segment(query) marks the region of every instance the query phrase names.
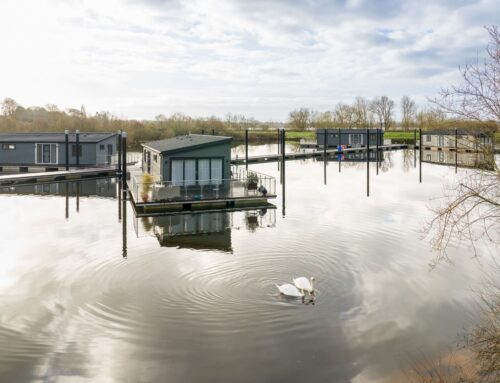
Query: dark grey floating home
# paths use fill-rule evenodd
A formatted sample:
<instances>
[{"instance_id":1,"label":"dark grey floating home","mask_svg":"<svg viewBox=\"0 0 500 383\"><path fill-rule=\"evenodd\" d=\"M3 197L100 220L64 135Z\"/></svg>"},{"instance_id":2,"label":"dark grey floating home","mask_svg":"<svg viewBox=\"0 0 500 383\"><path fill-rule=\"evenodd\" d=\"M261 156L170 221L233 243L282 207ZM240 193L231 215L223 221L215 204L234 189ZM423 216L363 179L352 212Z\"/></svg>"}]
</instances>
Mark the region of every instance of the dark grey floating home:
<instances>
[{"instance_id":1,"label":"dark grey floating home","mask_svg":"<svg viewBox=\"0 0 500 383\"><path fill-rule=\"evenodd\" d=\"M231 178L231 137L192 134L151 142L143 144L143 171L152 175L156 181L169 181L181 183L185 181L202 182L212 182Z\"/></svg>"},{"instance_id":2,"label":"dark grey floating home","mask_svg":"<svg viewBox=\"0 0 500 383\"><path fill-rule=\"evenodd\" d=\"M29 167L44 168L48 170L64 169L66 162L65 132L62 133L0 133L0 167L4 168L13 167L17 168L21 171L27 171ZM85 133L81 132L79 136L79 151L76 142L76 133L69 133L69 165L74 168L77 164L77 153L79 156L79 166L83 167L102 166L110 165L117 150L117 133Z\"/></svg>"},{"instance_id":3,"label":"dark grey floating home","mask_svg":"<svg viewBox=\"0 0 500 383\"><path fill-rule=\"evenodd\" d=\"M344 145L349 148L365 147L367 143L367 129L340 129L340 145ZM369 129L369 145L374 147L377 143L377 130L378 132L378 137L379 145L383 145L384 139L384 130ZM333 129L327 129L327 147L337 147L339 144L339 129L331 128ZM324 139L325 129L316 129L317 145L323 147L324 143Z\"/></svg>"}]
</instances>

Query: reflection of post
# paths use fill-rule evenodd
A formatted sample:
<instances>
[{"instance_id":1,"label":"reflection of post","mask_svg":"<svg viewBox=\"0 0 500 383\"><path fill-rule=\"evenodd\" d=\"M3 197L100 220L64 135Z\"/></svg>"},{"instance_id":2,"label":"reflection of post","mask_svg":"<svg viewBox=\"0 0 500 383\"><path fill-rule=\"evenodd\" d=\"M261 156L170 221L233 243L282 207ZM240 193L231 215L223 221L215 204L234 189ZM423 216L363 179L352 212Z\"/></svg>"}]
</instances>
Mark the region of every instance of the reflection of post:
<instances>
[{"instance_id":1,"label":"reflection of post","mask_svg":"<svg viewBox=\"0 0 500 383\"><path fill-rule=\"evenodd\" d=\"M419 135L420 139L419 144L419 181L421 184L422 180L422 130L420 127L419 131Z\"/></svg>"},{"instance_id":2,"label":"reflection of post","mask_svg":"<svg viewBox=\"0 0 500 383\"><path fill-rule=\"evenodd\" d=\"M458 131L459 130L455 129L455 173L457 173L458 163Z\"/></svg>"},{"instance_id":3,"label":"reflection of post","mask_svg":"<svg viewBox=\"0 0 500 383\"><path fill-rule=\"evenodd\" d=\"M366 132L366 148L367 164L366 162L367 168L367 196L369 196L369 191L370 193L369 186L369 157L370 153L369 136L369 129L367 129Z\"/></svg>"},{"instance_id":4,"label":"reflection of post","mask_svg":"<svg viewBox=\"0 0 500 383\"><path fill-rule=\"evenodd\" d=\"M78 180L76 183L76 210L78 214L79 212L79 207L80 187L80 183Z\"/></svg>"},{"instance_id":5,"label":"reflection of post","mask_svg":"<svg viewBox=\"0 0 500 383\"><path fill-rule=\"evenodd\" d=\"M245 160L246 170L248 170L248 129L245 129Z\"/></svg>"},{"instance_id":6,"label":"reflection of post","mask_svg":"<svg viewBox=\"0 0 500 383\"><path fill-rule=\"evenodd\" d=\"M122 191L121 193L122 187L122 181L119 181L117 185L118 185L118 221L120 222L122 219Z\"/></svg>"},{"instance_id":7,"label":"reflection of post","mask_svg":"<svg viewBox=\"0 0 500 383\"><path fill-rule=\"evenodd\" d=\"M414 166L416 169L416 154L417 138L417 132L415 128L414 131Z\"/></svg>"},{"instance_id":8,"label":"reflection of post","mask_svg":"<svg viewBox=\"0 0 500 383\"><path fill-rule=\"evenodd\" d=\"M127 200L124 198L122 202L123 217L122 222L122 254L123 258L127 259Z\"/></svg>"},{"instance_id":9,"label":"reflection of post","mask_svg":"<svg viewBox=\"0 0 500 383\"><path fill-rule=\"evenodd\" d=\"M68 182L66 182L65 185L65 218L68 219L69 217L69 197Z\"/></svg>"}]
</instances>

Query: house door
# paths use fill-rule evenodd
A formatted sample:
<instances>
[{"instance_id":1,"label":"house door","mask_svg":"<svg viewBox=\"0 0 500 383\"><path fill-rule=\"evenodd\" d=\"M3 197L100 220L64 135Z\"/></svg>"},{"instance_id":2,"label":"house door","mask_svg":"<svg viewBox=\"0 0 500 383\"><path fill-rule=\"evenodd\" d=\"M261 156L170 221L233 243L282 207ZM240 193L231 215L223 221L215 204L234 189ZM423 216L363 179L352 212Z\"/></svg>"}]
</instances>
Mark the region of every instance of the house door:
<instances>
[{"instance_id":1,"label":"house door","mask_svg":"<svg viewBox=\"0 0 500 383\"><path fill-rule=\"evenodd\" d=\"M180 185L183 183L184 177L184 161L182 160L172 160L171 163L171 178L172 184L177 185L175 184Z\"/></svg>"},{"instance_id":2,"label":"house door","mask_svg":"<svg viewBox=\"0 0 500 383\"><path fill-rule=\"evenodd\" d=\"M223 166L222 159L211 159L211 179L212 183L216 184L220 184L222 180L223 170Z\"/></svg>"},{"instance_id":3,"label":"house door","mask_svg":"<svg viewBox=\"0 0 500 383\"><path fill-rule=\"evenodd\" d=\"M112 144L108 144L107 147L107 151L106 164L109 165L111 164L112 154L113 156L113 148Z\"/></svg>"},{"instance_id":4,"label":"house door","mask_svg":"<svg viewBox=\"0 0 500 383\"><path fill-rule=\"evenodd\" d=\"M359 134L352 134L351 137L351 145L353 146L357 146L361 145L361 135Z\"/></svg>"}]
</instances>

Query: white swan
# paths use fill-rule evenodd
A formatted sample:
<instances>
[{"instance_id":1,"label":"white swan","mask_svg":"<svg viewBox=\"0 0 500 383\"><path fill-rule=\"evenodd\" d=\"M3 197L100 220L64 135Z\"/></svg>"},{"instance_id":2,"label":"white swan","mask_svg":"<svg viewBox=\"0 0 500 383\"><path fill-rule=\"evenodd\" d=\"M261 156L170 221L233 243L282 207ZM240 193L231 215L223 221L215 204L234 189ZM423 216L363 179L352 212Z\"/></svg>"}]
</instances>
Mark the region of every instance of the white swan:
<instances>
[{"instance_id":1,"label":"white swan","mask_svg":"<svg viewBox=\"0 0 500 383\"><path fill-rule=\"evenodd\" d=\"M306 291L310 293L314 293L314 289L313 282L316 278L312 277L308 280L306 277L299 277L294 279L293 278L294 285L299 289L302 291Z\"/></svg>"},{"instance_id":2,"label":"white swan","mask_svg":"<svg viewBox=\"0 0 500 383\"><path fill-rule=\"evenodd\" d=\"M291 284L284 284L280 286L276 285L281 294L288 296L295 297L303 297L304 295L298 288Z\"/></svg>"}]
</instances>

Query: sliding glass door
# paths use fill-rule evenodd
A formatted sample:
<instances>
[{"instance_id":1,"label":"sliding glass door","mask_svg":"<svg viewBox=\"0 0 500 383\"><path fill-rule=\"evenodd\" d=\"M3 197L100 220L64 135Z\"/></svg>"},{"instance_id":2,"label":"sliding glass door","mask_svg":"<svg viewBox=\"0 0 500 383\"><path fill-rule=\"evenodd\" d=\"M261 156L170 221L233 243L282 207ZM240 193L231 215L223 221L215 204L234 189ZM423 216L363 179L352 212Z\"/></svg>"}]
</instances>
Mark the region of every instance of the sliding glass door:
<instances>
[{"instance_id":1,"label":"sliding glass door","mask_svg":"<svg viewBox=\"0 0 500 383\"><path fill-rule=\"evenodd\" d=\"M58 145L54 143L35 144L35 164L58 164Z\"/></svg>"},{"instance_id":2,"label":"sliding glass door","mask_svg":"<svg viewBox=\"0 0 500 383\"><path fill-rule=\"evenodd\" d=\"M193 185L197 183L200 185L215 184L221 184L223 177L223 162L222 158L202 158L200 159L172 159L171 164L171 180L173 184L186 185L186 186Z\"/></svg>"}]
</instances>

